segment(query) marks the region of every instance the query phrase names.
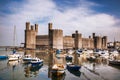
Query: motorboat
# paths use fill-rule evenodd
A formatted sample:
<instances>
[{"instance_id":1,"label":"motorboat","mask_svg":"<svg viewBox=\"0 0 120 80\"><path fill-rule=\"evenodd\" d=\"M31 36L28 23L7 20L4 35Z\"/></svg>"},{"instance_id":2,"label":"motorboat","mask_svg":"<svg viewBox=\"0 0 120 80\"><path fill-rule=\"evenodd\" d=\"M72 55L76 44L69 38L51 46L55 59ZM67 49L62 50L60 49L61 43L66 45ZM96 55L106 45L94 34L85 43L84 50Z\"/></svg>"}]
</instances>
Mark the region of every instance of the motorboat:
<instances>
[{"instance_id":1,"label":"motorboat","mask_svg":"<svg viewBox=\"0 0 120 80\"><path fill-rule=\"evenodd\" d=\"M22 55L18 54L19 53L16 53L8 55L8 60L11 61L18 60L22 58Z\"/></svg>"},{"instance_id":2,"label":"motorboat","mask_svg":"<svg viewBox=\"0 0 120 80\"><path fill-rule=\"evenodd\" d=\"M36 65L43 64L43 60L36 57L35 59L34 57L31 61L31 64L34 65Z\"/></svg>"},{"instance_id":3,"label":"motorboat","mask_svg":"<svg viewBox=\"0 0 120 80\"><path fill-rule=\"evenodd\" d=\"M23 61L28 63L29 61L30 63L33 58L30 56L32 55L26 55L23 57Z\"/></svg>"}]
</instances>

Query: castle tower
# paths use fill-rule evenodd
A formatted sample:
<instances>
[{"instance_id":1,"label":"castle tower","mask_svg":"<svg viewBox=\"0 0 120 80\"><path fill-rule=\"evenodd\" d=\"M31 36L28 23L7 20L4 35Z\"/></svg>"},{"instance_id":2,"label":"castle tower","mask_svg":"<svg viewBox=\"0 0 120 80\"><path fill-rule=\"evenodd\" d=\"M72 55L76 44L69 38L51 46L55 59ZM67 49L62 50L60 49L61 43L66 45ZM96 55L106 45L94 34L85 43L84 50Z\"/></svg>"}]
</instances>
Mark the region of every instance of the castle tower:
<instances>
[{"instance_id":1,"label":"castle tower","mask_svg":"<svg viewBox=\"0 0 120 80\"><path fill-rule=\"evenodd\" d=\"M36 49L36 40L37 30L35 29L39 29L37 27L39 26L35 27L34 27L32 24L30 28L30 22L26 22L26 26L25 35L25 48L32 49Z\"/></svg>"},{"instance_id":2,"label":"castle tower","mask_svg":"<svg viewBox=\"0 0 120 80\"><path fill-rule=\"evenodd\" d=\"M38 32L38 24L35 24L35 28L37 34Z\"/></svg>"},{"instance_id":3,"label":"castle tower","mask_svg":"<svg viewBox=\"0 0 120 80\"><path fill-rule=\"evenodd\" d=\"M52 23L49 23L48 26L49 40L49 48L54 49L63 49L63 31L59 29L52 29Z\"/></svg>"},{"instance_id":4,"label":"castle tower","mask_svg":"<svg viewBox=\"0 0 120 80\"><path fill-rule=\"evenodd\" d=\"M93 32L92 37L95 38L95 33L94 34Z\"/></svg>"},{"instance_id":5,"label":"castle tower","mask_svg":"<svg viewBox=\"0 0 120 80\"><path fill-rule=\"evenodd\" d=\"M107 49L107 36L103 36L102 39L102 47L103 49Z\"/></svg>"},{"instance_id":6,"label":"castle tower","mask_svg":"<svg viewBox=\"0 0 120 80\"><path fill-rule=\"evenodd\" d=\"M48 45L51 50L53 45L52 43L53 43L52 30L52 23L48 23L48 33L49 41L49 45Z\"/></svg>"},{"instance_id":7,"label":"castle tower","mask_svg":"<svg viewBox=\"0 0 120 80\"><path fill-rule=\"evenodd\" d=\"M75 33L74 39L75 37L75 49L79 49L82 48L82 34L79 34L77 30Z\"/></svg>"},{"instance_id":8,"label":"castle tower","mask_svg":"<svg viewBox=\"0 0 120 80\"><path fill-rule=\"evenodd\" d=\"M52 23L48 23L49 30L52 29Z\"/></svg>"},{"instance_id":9,"label":"castle tower","mask_svg":"<svg viewBox=\"0 0 120 80\"><path fill-rule=\"evenodd\" d=\"M92 36L89 36L89 43L90 47L88 48L93 49L94 49L94 39L90 37Z\"/></svg>"}]
</instances>

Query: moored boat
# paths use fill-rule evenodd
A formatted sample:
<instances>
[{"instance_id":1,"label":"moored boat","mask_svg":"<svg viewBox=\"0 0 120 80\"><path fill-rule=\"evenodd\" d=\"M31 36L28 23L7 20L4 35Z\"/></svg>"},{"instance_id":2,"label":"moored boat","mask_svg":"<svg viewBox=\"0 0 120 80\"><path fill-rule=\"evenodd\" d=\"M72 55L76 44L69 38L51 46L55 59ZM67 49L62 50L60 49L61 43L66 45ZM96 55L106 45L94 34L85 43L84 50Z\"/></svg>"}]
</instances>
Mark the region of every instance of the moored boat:
<instances>
[{"instance_id":1,"label":"moored boat","mask_svg":"<svg viewBox=\"0 0 120 80\"><path fill-rule=\"evenodd\" d=\"M0 60L3 60L9 58L5 55L0 55Z\"/></svg>"},{"instance_id":2,"label":"moored boat","mask_svg":"<svg viewBox=\"0 0 120 80\"><path fill-rule=\"evenodd\" d=\"M13 61L18 60L22 58L22 55L17 52L16 51L14 48L12 52L14 53L8 55L8 59L9 61Z\"/></svg>"},{"instance_id":3,"label":"moored boat","mask_svg":"<svg viewBox=\"0 0 120 80\"><path fill-rule=\"evenodd\" d=\"M31 62L32 58L31 55L26 55L23 57L23 61L27 63Z\"/></svg>"},{"instance_id":4,"label":"moored boat","mask_svg":"<svg viewBox=\"0 0 120 80\"><path fill-rule=\"evenodd\" d=\"M115 65L120 66L120 60L109 60L109 64L111 65Z\"/></svg>"},{"instance_id":5,"label":"moored boat","mask_svg":"<svg viewBox=\"0 0 120 80\"><path fill-rule=\"evenodd\" d=\"M76 65L72 63L67 63L67 69L73 71L80 71L78 70L82 67L80 65Z\"/></svg>"},{"instance_id":6,"label":"moored boat","mask_svg":"<svg viewBox=\"0 0 120 80\"><path fill-rule=\"evenodd\" d=\"M66 60L72 60L73 56L71 55L67 55L66 58Z\"/></svg>"},{"instance_id":7,"label":"moored boat","mask_svg":"<svg viewBox=\"0 0 120 80\"><path fill-rule=\"evenodd\" d=\"M65 73L64 69L65 71L65 68L63 64L54 64L52 68L52 71L51 71L53 75L58 76L59 76Z\"/></svg>"},{"instance_id":8,"label":"moored boat","mask_svg":"<svg viewBox=\"0 0 120 80\"><path fill-rule=\"evenodd\" d=\"M34 65L36 65L43 64L43 60L36 57L35 59L34 57L31 61L31 64Z\"/></svg>"},{"instance_id":9,"label":"moored boat","mask_svg":"<svg viewBox=\"0 0 120 80\"><path fill-rule=\"evenodd\" d=\"M91 61L95 61L96 59L96 57L94 56L91 56L87 57L87 60Z\"/></svg>"},{"instance_id":10,"label":"moored boat","mask_svg":"<svg viewBox=\"0 0 120 80\"><path fill-rule=\"evenodd\" d=\"M14 53L16 54L12 54L8 55L8 60L11 61L18 60L22 58L22 55L18 54Z\"/></svg>"}]
</instances>

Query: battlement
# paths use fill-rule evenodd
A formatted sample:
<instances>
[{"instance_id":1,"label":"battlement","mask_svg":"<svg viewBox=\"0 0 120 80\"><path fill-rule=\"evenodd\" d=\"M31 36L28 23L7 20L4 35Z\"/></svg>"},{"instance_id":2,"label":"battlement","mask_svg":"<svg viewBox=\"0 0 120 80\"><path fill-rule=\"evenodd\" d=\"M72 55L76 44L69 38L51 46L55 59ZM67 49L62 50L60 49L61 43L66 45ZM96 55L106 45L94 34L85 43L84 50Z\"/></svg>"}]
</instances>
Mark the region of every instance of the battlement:
<instances>
[{"instance_id":1,"label":"battlement","mask_svg":"<svg viewBox=\"0 0 120 80\"><path fill-rule=\"evenodd\" d=\"M30 25L30 22L26 22L26 30L34 31L38 32L38 24L35 24L35 27L34 25Z\"/></svg>"},{"instance_id":2,"label":"battlement","mask_svg":"<svg viewBox=\"0 0 120 80\"><path fill-rule=\"evenodd\" d=\"M53 32L63 32L63 30L59 29L52 29Z\"/></svg>"}]
</instances>

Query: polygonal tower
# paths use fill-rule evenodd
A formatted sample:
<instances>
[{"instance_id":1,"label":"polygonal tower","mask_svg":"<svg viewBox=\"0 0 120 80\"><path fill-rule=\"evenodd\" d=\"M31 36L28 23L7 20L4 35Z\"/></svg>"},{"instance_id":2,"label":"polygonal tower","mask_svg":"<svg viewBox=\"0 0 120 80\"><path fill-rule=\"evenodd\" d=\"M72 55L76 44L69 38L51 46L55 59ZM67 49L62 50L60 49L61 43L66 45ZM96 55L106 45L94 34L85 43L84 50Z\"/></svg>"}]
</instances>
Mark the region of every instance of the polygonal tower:
<instances>
[{"instance_id":1,"label":"polygonal tower","mask_svg":"<svg viewBox=\"0 0 120 80\"><path fill-rule=\"evenodd\" d=\"M25 35L25 46L23 46L27 49L36 49L36 37L38 30L38 24L35 24L35 26L31 25L30 27L30 22L26 22L26 26Z\"/></svg>"}]
</instances>

